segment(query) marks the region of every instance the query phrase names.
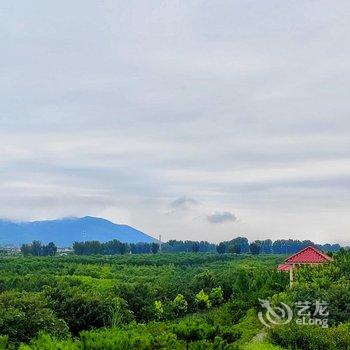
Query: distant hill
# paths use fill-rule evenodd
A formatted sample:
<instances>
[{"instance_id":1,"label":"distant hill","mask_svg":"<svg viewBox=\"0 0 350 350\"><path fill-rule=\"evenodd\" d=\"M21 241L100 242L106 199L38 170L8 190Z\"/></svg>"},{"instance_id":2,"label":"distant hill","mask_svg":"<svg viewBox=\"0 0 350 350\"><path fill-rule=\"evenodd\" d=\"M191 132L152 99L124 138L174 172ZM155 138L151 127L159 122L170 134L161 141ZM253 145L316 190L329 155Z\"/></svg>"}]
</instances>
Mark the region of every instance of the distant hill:
<instances>
[{"instance_id":1,"label":"distant hill","mask_svg":"<svg viewBox=\"0 0 350 350\"><path fill-rule=\"evenodd\" d=\"M116 224L101 218L87 216L82 218L67 218L55 220L28 222L15 222L0 220L0 245L13 245L18 247L24 243L28 243L34 240L39 240L43 243L53 242L59 247L71 247L74 241L85 241L96 240L103 242L115 239L127 243L135 243L140 242L151 243L156 241L156 239L130 226Z\"/></svg>"}]
</instances>

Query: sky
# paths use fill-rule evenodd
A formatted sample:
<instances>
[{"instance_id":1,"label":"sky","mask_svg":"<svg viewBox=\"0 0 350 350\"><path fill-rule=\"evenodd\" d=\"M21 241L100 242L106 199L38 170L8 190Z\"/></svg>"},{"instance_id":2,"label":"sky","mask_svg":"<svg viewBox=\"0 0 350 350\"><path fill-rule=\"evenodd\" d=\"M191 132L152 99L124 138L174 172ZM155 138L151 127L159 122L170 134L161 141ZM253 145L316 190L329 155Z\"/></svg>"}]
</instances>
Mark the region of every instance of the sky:
<instances>
[{"instance_id":1,"label":"sky","mask_svg":"<svg viewBox=\"0 0 350 350\"><path fill-rule=\"evenodd\" d=\"M350 80L350 3L346 1L206 1L118 1L112 0L0 1L0 217L13 220L35 220L92 215L131 225L163 240L174 239L206 240L216 242L243 235L251 239L309 239L319 243L330 242L350 243L350 106L349 102Z\"/></svg>"}]
</instances>

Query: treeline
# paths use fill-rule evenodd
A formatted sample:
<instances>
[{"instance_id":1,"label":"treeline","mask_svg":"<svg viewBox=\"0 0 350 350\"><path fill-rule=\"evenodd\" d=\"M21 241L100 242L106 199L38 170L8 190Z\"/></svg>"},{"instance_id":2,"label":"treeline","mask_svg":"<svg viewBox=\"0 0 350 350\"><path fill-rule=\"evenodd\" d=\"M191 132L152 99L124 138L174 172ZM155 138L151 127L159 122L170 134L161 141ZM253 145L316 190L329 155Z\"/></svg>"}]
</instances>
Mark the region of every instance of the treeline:
<instances>
[{"instance_id":1,"label":"treeline","mask_svg":"<svg viewBox=\"0 0 350 350\"><path fill-rule=\"evenodd\" d=\"M314 246L326 252L335 252L341 249L340 244L328 244L320 245L308 240L301 241L299 240L279 240L273 241L269 239L250 242L244 237L237 237L230 241L221 242L217 245L206 241L191 241L171 240L160 245L157 243L123 243L117 240L114 240L103 243L96 241L74 242L73 247L74 253L78 255L97 255L138 254L155 254L160 251L168 253L193 252L216 252L220 254L230 253L235 254L245 254L250 253L254 255L263 254L293 254L308 246ZM47 245L43 245L38 240L31 243L22 245L21 250L22 254L26 256L30 255L39 256L55 255L57 251L57 247L52 242Z\"/></svg>"},{"instance_id":2,"label":"treeline","mask_svg":"<svg viewBox=\"0 0 350 350\"><path fill-rule=\"evenodd\" d=\"M171 240L161 245L157 243L141 243L131 244L123 243L117 240L110 241L105 243L101 243L97 241L75 242L73 245L74 253L78 255L91 255L98 254L105 255L124 254L128 253L135 254L156 254L160 251L168 253L191 252L217 252L220 254L228 253L239 254L245 254L250 253L254 255L263 254L293 254L308 246L314 246L326 252L336 252L342 247L338 244L333 244L317 245L313 242L308 240L301 241L297 240L279 240L273 241L269 239L268 240L249 242L247 238L243 237L238 237L230 241L221 242L217 245L204 241L183 241Z\"/></svg>"},{"instance_id":3,"label":"treeline","mask_svg":"<svg viewBox=\"0 0 350 350\"><path fill-rule=\"evenodd\" d=\"M36 241L36 240L31 243L27 244L23 244L21 247L21 253L25 256L33 255L34 256L52 256L56 254L57 253L57 249L56 245L52 242L51 242L46 245L44 245L39 241Z\"/></svg>"},{"instance_id":4,"label":"treeline","mask_svg":"<svg viewBox=\"0 0 350 350\"><path fill-rule=\"evenodd\" d=\"M221 242L216 248L217 252L222 254L225 253L234 253L239 254L244 253L261 254L292 254L297 252L309 246L314 246L323 251L328 252L335 252L340 250L341 246L338 244L327 244L329 243L323 245L317 244L309 240L302 240L304 241L290 239L286 240L279 240L273 241L269 239L265 240L257 240L253 242L249 243L248 239L244 237L238 237L230 241Z\"/></svg>"},{"instance_id":5,"label":"treeline","mask_svg":"<svg viewBox=\"0 0 350 350\"><path fill-rule=\"evenodd\" d=\"M133 244L123 243L117 240L114 240L103 243L96 241L74 242L73 247L75 254L80 255L93 255L97 254L106 255L124 254L128 253L137 254L157 253L159 249L159 245L155 243L139 243Z\"/></svg>"},{"instance_id":6,"label":"treeline","mask_svg":"<svg viewBox=\"0 0 350 350\"><path fill-rule=\"evenodd\" d=\"M262 254L293 254L308 246L314 246L326 252L335 252L340 250L341 246L338 244L330 244L328 243L323 245L317 244L309 240L302 240L304 241L290 239L286 240L280 240L272 241L271 239L261 240L256 240L251 242L245 237L237 237L230 241L223 241L217 245L204 241L197 242L195 241L183 241L171 240L162 244L162 251L171 253L176 252L209 252L228 253L245 254L243 253Z\"/></svg>"},{"instance_id":7,"label":"treeline","mask_svg":"<svg viewBox=\"0 0 350 350\"><path fill-rule=\"evenodd\" d=\"M216 245L212 243L205 241L192 241L188 240L184 241L180 240L170 240L167 242L162 244L162 251L171 253L182 252L215 252L216 248Z\"/></svg>"},{"instance_id":8,"label":"treeline","mask_svg":"<svg viewBox=\"0 0 350 350\"><path fill-rule=\"evenodd\" d=\"M156 254L160 249L164 252L172 253L183 252L215 252L216 245L205 241L180 241L172 240L162 244L161 246L157 243L123 243L117 240L113 240L103 243L96 241L74 242L73 247L74 253L78 255L91 255L98 254L105 255L124 254L128 253L135 254Z\"/></svg>"}]
</instances>

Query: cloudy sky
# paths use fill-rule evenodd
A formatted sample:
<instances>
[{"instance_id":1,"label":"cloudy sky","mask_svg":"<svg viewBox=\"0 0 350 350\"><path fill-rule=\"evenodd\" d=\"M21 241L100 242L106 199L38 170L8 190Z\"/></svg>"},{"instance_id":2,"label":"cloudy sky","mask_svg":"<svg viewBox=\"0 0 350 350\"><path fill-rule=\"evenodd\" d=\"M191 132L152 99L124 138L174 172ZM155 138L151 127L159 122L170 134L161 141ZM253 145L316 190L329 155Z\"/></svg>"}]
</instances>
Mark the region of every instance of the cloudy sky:
<instances>
[{"instance_id":1,"label":"cloudy sky","mask_svg":"<svg viewBox=\"0 0 350 350\"><path fill-rule=\"evenodd\" d=\"M346 1L185 1L92 1L86 0L64 1L0 1L0 217L18 220L48 219L69 216L93 215L132 225L155 236L161 233L164 239L204 239L216 242L242 234L254 239L290 237L325 242L350 243L350 114L349 94L350 88L350 3Z\"/></svg>"}]
</instances>

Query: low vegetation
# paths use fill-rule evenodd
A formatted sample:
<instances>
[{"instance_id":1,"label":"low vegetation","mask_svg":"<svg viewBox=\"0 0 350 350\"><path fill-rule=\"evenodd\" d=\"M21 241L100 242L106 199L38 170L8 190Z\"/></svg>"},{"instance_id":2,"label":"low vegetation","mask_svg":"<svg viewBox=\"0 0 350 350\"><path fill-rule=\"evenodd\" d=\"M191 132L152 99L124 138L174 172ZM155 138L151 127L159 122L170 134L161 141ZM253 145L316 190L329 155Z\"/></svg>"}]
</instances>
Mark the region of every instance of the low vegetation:
<instances>
[{"instance_id":1,"label":"low vegetation","mask_svg":"<svg viewBox=\"0 0 350 350\"><path fill-rule=\"evenodd\" d=\"M350 283L350 253L343 250L335 254L333 263L319 268L306 268L298 271L297 282L293 288L289 288L288 274L276 272L276 265L283 260L283 256L242 254L190 253L127 254L123 255L79 256L75 255L47 257L0 257L0 349L134 349L264 349L268 350L289 349L346 349L350 347ZM257 316L260 309L259 299L269 299L272 305L276 305L281 301L293 305L299 300L326 300L329 304L329 329L318 326L299 326L294 323L274 327L270 330L264 329Z\"/></svg>"}]
</instances>

